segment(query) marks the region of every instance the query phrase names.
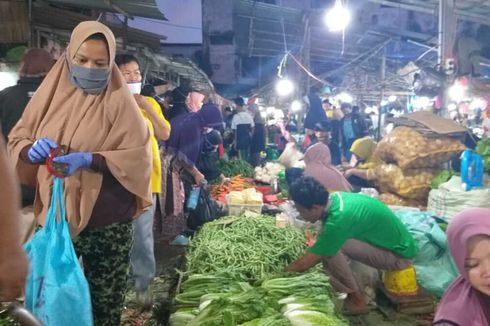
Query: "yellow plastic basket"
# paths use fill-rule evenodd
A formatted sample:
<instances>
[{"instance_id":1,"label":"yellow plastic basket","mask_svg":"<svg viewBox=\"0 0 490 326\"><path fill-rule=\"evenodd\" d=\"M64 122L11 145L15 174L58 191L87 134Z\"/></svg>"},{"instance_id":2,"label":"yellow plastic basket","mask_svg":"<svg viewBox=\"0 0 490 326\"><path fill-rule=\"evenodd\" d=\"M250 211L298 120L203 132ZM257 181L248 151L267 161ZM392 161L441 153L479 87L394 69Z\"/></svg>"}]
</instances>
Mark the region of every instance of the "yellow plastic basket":
<instances>
[{"instance_id":1,"label":"yellow plastic basket","mask_svg":"<svg viewBox=\"0 0 490 326\"><path fill-rule=\"evenodd\" d=\"M416 270L412 267L411 267L398 271L385 271L383 274L383 281L385 289L392 294L402 296L406 296L417 295L418 291L418 287L416 279Z\"/></svg>"}]
</instances>

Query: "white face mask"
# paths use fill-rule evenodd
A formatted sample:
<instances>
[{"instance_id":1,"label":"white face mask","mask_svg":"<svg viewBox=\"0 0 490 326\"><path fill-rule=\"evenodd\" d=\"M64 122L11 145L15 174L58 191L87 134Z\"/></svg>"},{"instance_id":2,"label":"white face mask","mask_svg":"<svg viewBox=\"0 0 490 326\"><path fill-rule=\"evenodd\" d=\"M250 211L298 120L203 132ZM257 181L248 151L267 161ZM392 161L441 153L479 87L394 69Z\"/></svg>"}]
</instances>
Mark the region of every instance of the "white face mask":
<instances>
[{"instance_id":1,"label":"white face mask","mask_svg":"<svg viewBox=\"0 0 490 326\"><path fill-rule=\"evenodd\" d=\"M140 94L141 92L142 83L140 82L135 82L133 83L127 83L128 86L131 93L134 94Z\"/></svg>"}]
</instances>

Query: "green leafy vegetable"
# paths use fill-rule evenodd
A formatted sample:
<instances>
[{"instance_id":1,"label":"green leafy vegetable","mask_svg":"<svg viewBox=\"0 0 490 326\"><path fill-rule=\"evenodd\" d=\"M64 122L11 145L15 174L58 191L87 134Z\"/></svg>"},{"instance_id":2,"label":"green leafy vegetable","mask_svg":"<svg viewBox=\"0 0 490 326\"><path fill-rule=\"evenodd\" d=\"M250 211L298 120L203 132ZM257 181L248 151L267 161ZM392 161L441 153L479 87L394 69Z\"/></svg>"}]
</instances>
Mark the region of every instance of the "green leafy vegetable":
<instances>
[{"instance_id":1,"label":"green leafy vegetable","mask_svg":"<svg viewBox=\"0 0 490 326\"><path fill-rule=\"evenodd\" d=\"M314 311L309 311L295 310L285 314L285 317L288 319L292 326L316 326L320 325L337 326L346 326L350 324L340 319L334 315L328 315L320 312Z\"/></svg>"},{"instance_id":2,"label":"green leafy vegetable","mask_svg":"<svg viewBox=\"0 0 490 326\"><path fill-rule=\"evenodd\" d=\"M451 170L443 170L436 176L432 179L431 184L431 188L434 189L438 189L441 184L447 182L454 174L455 176L455 172Z\"/></svg>"},{"instance_id":3,"label":"green leafy vegetable","mask_svg":"<svg viewBox=\"0 0 490 326\"><path fill-rule=\"evenodd\" d=\"M476 150L476 152L481 155L482 155L484 163L484 171L486 172L490 172L490 138L486 138L481 140L477 143Z\"/></svg>"}]
</instances>

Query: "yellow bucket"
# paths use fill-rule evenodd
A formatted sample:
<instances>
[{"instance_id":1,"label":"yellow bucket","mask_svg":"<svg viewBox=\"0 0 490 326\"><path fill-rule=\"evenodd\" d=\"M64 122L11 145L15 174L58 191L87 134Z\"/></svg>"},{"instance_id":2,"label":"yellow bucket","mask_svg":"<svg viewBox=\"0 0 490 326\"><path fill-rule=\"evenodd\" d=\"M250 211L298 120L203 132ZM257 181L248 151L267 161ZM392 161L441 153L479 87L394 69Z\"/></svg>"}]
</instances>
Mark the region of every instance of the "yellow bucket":
<instances>
[{"instance_id":1,"label":"yellow bucket","mask_svg":"<svg viewBox=\"0 0 490 326\"><path fill-rule=\"evenodd\" d=\"M417 295L418 289L416 278L416 272L413 266L405 269L397 271L385 271L383 274L383 281L385 289L389 292L395 295L402 296L408 296Z\"/></svg>"}]
</instances>

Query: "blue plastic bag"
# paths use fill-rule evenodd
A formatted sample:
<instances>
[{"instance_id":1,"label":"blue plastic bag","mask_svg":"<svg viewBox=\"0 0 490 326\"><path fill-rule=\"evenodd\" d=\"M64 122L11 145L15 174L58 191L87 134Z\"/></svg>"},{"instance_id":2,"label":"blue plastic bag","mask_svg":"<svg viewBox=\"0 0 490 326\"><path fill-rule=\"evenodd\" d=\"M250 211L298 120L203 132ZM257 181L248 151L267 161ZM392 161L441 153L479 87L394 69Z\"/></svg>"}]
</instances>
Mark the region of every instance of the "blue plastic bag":
<instances>
[{"instance_id":1,"label":"blue plastic bag","mask_svg":"<svg viewBox=\"0 0 490 326\"><path fill-rule=\"evenodd\" d=\"M459 274L453 260L447 245L447 237L438 224L435 218L429 212L421 212L409 210L399 210L395 212L397 216L407 228L417 243L419 250L418 254L414 260L414 265L417 275L417 279L420 285L437 297L441 297L449 286Z\"/></svg>"},{"instance_id":2,"label":"blue plastic bag","mask_svg":"<svg viewBox=\"0 0 490 326\"><path fill-rule=\"evenodd\" d=\"M26 306L45 326L93 326L93 321L89 286L81 268L73 246L67 221L63 195L63 184L62 179L54 178L51 201L46 220L45 227L38 231L31 240L24 247L30 259L30 271L26 285Z\"/></svg>"}]
</instances>

